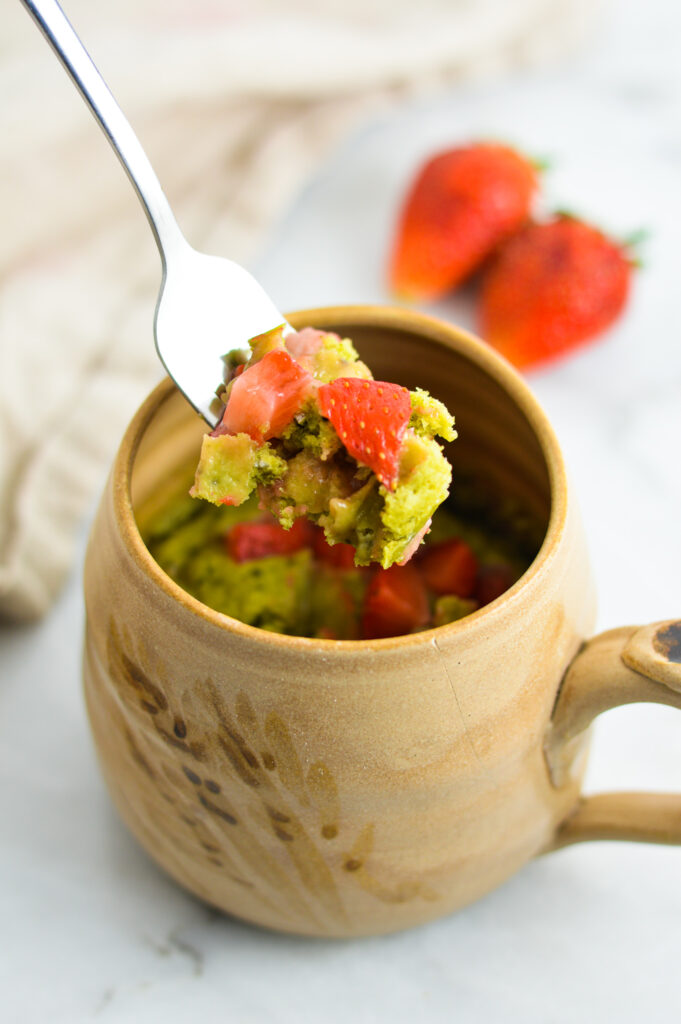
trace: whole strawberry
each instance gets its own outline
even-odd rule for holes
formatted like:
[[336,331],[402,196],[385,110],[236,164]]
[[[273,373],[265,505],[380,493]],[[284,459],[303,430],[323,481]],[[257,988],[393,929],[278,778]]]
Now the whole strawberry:
[[434,299],[453,289],[481,265],[497,246],[527,221],[538,183],[537,169],[531,162],[507,146],[489,143],[479,143],[437,154],[424,165],[409,191],[399,222],[393,248],[389,274],[391,287],[397,294],[410,299]]
[[625,246],[609,239],[599,230],[571,216],[560,215],[546,223],[528,225],[503,246],[484,277],[481,294],[480,325],[482,337],[518,367],[525,367],[551,360],[582,344],[608,327],[621,313],[629,293],[633,264]]

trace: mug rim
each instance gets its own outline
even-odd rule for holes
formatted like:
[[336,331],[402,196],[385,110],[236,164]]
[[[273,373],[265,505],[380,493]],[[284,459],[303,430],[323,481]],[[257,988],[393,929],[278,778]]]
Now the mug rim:
[[205,605],[182,588],[155,561],[142,539],[132,505],[131,482],[134,463],[144,433],[159,409],[178,389],[170,377],[165,377],[150,393],[136,412],[125,431],[112,467],[114,514],[127,553],[150,581],[189,612],[203,619],[207,624],[282,651],[329,654],[333,651],[355,654],[411,648],[441,637],[488,628],[516,596],[528,589],[545,570],[560,541],[567,511],[567,479],[562,453],[551,424],[533,392],[509,362],[469,331],[418,311],[376,304],[360,304],[309,308],[288,314],[286,318],[297,330],[320,321],[326,331],[351,324],[361,328],[386,328],[419,335],[453,350],[473,362],[498,384],[522,412],[535,435],[547,468],[550,496],[549,520],[541,546],[529,567],[510,588],[490,603],[455,622],[410,634],[370,640],[336,640],[280,634],[249,625]]

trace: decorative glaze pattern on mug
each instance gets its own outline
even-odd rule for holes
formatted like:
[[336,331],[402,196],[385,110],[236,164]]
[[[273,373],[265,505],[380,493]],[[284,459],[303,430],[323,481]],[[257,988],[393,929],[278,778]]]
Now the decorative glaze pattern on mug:
[[[350,925],[335,879],[342,873],[375,898],[388,903],[402,903],[411,899],[436,900],[437,894],[417,878],[390,884],[371,874],[370,858],[374,845],[374,823],[368,822],[354,838],[343,833],[341,801],[333,774],[321,760],[304,769],[284,720],[272,709],[260,723],[246,692],[238,691],[233,709],[229,710],[214,683],[194,681],[178,703],[173,700],[167,665],[136,648],[127,630],[110,619],[107,648],[107,676],[124,720],[123,732],[131,761],[140,770],[139,789],[148,789],[137,823],[151,846],[160,828],[178,851],[182,865],[201,860],[256,896],[265,911],[283,914],[293,924],[301,919],[320,929],[328,918],[344,929]],[[283,864],[269,854],[259,835],[278,839],[289,861]],[[157,816],[158,795],[174,810]],[[87,659],[97,657],[88,635]],[[149,725],[161,743],[150,741]]]

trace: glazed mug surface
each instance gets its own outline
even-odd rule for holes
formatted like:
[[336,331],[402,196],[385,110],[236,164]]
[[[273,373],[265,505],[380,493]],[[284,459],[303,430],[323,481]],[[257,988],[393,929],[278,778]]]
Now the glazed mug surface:
[[402,929],[448,913],[490,891],[538,853],[591,837],[681,843],[681,796],[645,794],[580,795],[591,721],[598,713],[622,703],[649,700],[681,707],[681,622],[609,631],[585,643],[594,625],[594,595],[580,522],[554,433],[525,383],[506,363],[466,332],[419,314],[379,307],[342,307],[304,311],[289,318],[295,327],[313,325],[351,337],[377,378],[425,388],[453,409],[460,436],[452,450],[455,479],[459,467],[520,502],[546,525],[542,548],[522,578],[500,598],[457,623],[406,636],[372,641],[335,641],[283,636],[251,627],[202,605],[173,582],[152,559],[139,534],[134,512],[160,490],[198,449],[204,426],[168,380],[157,387],[138,412],[123,439],[90,537],[85,574],[87,625],[84,671],[87,706],[103,773],[121,816],[152,857],[181,884],[215,907],[263,926],[307,935],[356,936]]

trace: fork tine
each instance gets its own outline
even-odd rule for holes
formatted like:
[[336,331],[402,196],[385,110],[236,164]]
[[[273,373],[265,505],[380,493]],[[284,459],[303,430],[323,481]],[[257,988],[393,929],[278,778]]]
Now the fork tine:
[[234,348],[248,349],[250,338],[287,322],[259,284],[245,269],[231,261],[201,254],[188,247],[182,253],[170,253],[155,316],[155,336],[157,351],[167,371],[191,404],[213,428],[218,422],[222,406],[217,394],[225,380],[224,355]]

